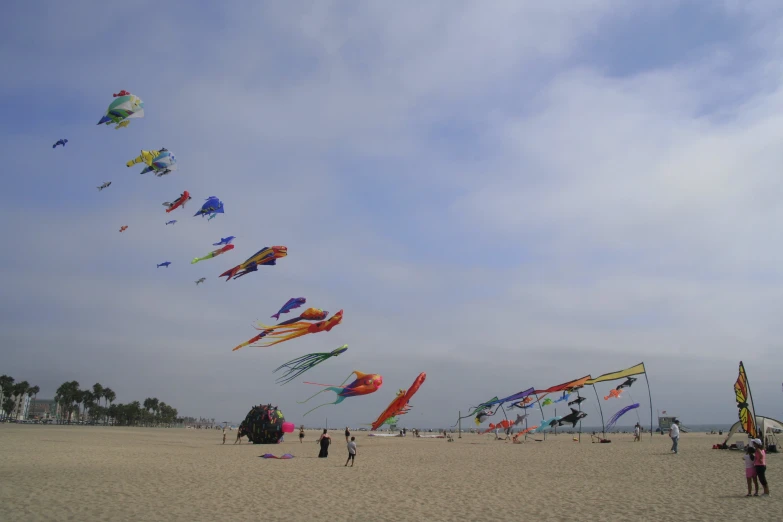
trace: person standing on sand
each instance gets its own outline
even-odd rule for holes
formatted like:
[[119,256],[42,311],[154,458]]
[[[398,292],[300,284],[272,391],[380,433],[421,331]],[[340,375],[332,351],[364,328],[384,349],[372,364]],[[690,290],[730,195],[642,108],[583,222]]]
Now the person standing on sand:
[[234,444],[238,444],[237,443],[241,444],[241,439],[244,434],[243,429],[240,427],[238,430],[237,437]]
[[350,435],[349,427],[346,426],[345,429],[345,433],[346,443],[350,442],[349,441]]
[[318,457],[321,458],[328,458],[328,449],[331,442],[331,438],[328,433],[326,428],[324,429],[322,434],[318,441],[320,445],[320,451]]
[[634,429],[634,442],[639,441],[640,441],[641,433],[640,425],[637,423]]
[[755,451],[752,443],[747,446],[743,459],[745,463],[745,468],[748,492],[746,496],[751,497],[751,484],[755,484],[755,496],[759,496],[758,492],[759,486],[754,461]]
[[355,441],[355,437],[351,437],[349,442],[347,444],[348,454],[348,458],[345,465],[347,467],[349,460],[351,463],[351,467],[355,466],[354,465],[354,461],[356,454],[356,449],[357,447]]
[[223,442],[221,443],[225,444],[226,440],[226,432],[224,428],[223,433]]
[[676,454],[678,453],[678,449],[679,433],[680,433],[679,426],[679,420],[674,420],[670,428],[670,431],[669,435],[672,440],[673,444],[671,450],[673,452]]
[[755,451],[754,464],[756,473],[758,477],[758,481],[761,483],[764,493],[760,496],[769,496],[769,489],[766,477],[766,453],[762,441],[759,439],[752,439],[754,440],[750,443],[755,446]]
[[300,426],[299,436],[300,444],[302,443],[305,435],[303,425]]

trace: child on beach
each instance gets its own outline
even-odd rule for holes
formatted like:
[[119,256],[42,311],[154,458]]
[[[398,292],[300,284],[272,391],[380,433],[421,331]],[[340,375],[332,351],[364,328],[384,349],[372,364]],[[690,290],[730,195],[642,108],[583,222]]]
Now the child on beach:
[[758,491],[759,485],[757,479],[757,475],[754,462],[755,455],[755,451],[751,443],[746,449],[745,455],[743,457],[745,464],[745,470],[748,492],[746,496],[751,497],[751,484],[755,484],[755,496],[758,496]]
[[355,438],[356,437],[352,436],[347,444],[348,454],[348,458],[345,465],[347,467],[349,460],[351,463],[351,467],[353,467],[356,454],[356,449],[357,447],[355,442]]
[[754,460],[755,470],[758,477],[758,481],[761,483],[764,492],[761,496],[769,496],[769,490],[766,478],[766,453],[764,449],[764,446],[760,439],[754,439],[751,444],[755,446],[755,455]]

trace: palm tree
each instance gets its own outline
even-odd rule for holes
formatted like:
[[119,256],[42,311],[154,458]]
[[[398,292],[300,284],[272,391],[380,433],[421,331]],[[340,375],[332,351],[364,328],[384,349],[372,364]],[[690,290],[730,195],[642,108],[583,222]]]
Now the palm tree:
[[[3,408],[2,408],[4,412],[9,411],[5,407],[7,400],[12,396],[13,388],[15,380],[13,377],[6,375],[2,375],[0,378],[0,394],[3,398]],[[6,414],[10,416],[10,411]]]
[[79,398],[78,402],[82,403],[82,420],[86,421],[88,418],[88,410],[94,402],[94,398],[92,392],[89,390],[81,390],[79,393]]
[[100,405],[100,401],[103,396],[104,390],[103,386],[99,383],[95,383],[92,388],[93,396],[96,402],[97,401]]
[[13,394],[16,399],[15,419],[17,420],[20,413],[21,407],[21,397],[25,395],[30,387],[28,381],[22,381],[14,385]]
[[32,407],[34,403],[37,398],[37,394],[40,390],[39,386],[35,385],[37,386],[30,387],[27,392],[28,397],[33,397],[28,408],[28,412],[31,412],[33,408]]
[[[107,402],[107,406],[113,403],[116,398],[116,394],[109,387],[103,389],[103,396]],[[116,417],[113,415],[111,415],[111,406],[109,406],[109,417]],[[116,408],[115,411],[116,414]],[[108,421],[108,416],[107,419]]]

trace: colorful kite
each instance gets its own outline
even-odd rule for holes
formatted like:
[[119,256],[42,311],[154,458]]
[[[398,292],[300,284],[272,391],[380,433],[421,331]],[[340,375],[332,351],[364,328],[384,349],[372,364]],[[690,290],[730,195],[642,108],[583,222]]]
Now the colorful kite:
[[410,409],[409,401],[426,379],[426,373],[422,372],[417,377],[411,386],[408,390],[399,390],[396,397],[374,422],[371,429],[376,430],[389,418],[407,413]]
[[556,403],[563,402],[563,401],[567,401],[570,396],[570,393],[564,392],[563,391],[563,395],[559,398],[552,402]]
[[542,432],[557,425],[562,418],[563,417],[557,416],[541,422],[543,423],[533,431],[537,433]]
[[180,207],[180,206],[184,209],[186,204],[188,200],[192,199],[192,198],[186,189],[174,202],[165,202],[162,204],[168,208],[164,212],[168,213]]
[[276,260],[287,256],[287,247],[283,246],[274,246],[270,247],[265,247],[246,260],[245,262],[230,269],[223,273],[218,277],[227,277],[226,282],[233,278],[236,279],[251,272],[257,271],[259,266],[271,266],[276,265]]
[[129,167],[142,162],[148,166],[139,173],[144,174],[150,172],[154,172],[157,177],[165,175],[177,169],[177,161],[175,155],[165,148],[155,151],[141,150],[141,154],[137,157],[127,162],[125,166]]
[[272,315],[271,318],[279,319],[280,314],[284,314],[289,312],[291,310],[299,307],[306,303],[306,298],[302,297],[289,299],[280,309],[277,313]]
[[[337,386],[306,382],[306,384],[312,384],[320,386],[325,386],[325,389],[316,393],[304,401],[296,403],[303,404],[322,392],[330,390],[335,392],[337,395],[335,402],[322,404],[306,412],[303,416],[305,416],[316,409],[326,405],[341,403],[345,398],[370,394],[375,392],[382,387],[383,379],[381,375],[377,374],[367,374],[357,371],[353,371],[344,382]],[[343,386],[350,378],[354,373],[357,377],[352,383],[347,386]]]
[[542,407],[545,406],[551,405],[554,402],[550,399],[552,398],[546,398],[541,404]]
[[274,373],[283,368],[287,368],[286,372],[275,381],[282,385],[289,382],[308,370],[332,357],[335,357],[347,351],[348,347],[347,344],[327,353],[314,353],[305,355],[284,363],[273,371]]
[[280,457],[278,457],[270,453],[269,453],[262,455],[262,458],[269,459],[291,459],[295,457],[291,454],[287,453],[283,455]]
[[604,396],[604,400],[608,400],[611,398],[618,398],[618,400],[621,396],[622,392],[623,391],[615,389],[610,390],[610,391],[608,396]]
[[191,262],[192,265],[200,261],[213,258],[224,253],[233,249],[235,245],[229,244],[219,249],[217,249],[202,257],[198,258],[194,258]]
[[343,314],[343,310],[341,310],[328,319],[311,324],[303,323],[297,323],[284,325],[280,324],[273,326],[268,326],[258,323],[263,328],[255,328],[264,332],[248,341],[237,346],[231,351],[235,351],[256,341],[263,337],[267,336],[277,338],[273,342],[262,344],[252,345],[256,347],[268,347],[282,342],[313,333],[327,332],[342,322]]
[[[308,308],[299,316],[277,324],[276,326],[280,326],[292,324],[302,321],[323,321],[328,315],[328,311],[315,308]],[[274,331],[273,329],[268,328],[256,336],[234,349],[235,350],[254,343]]]
[[121,231],[121,233],[125,231],[128,227],[127,225],[123,225],[119,230],[120,233]]
[[205,202],[199,210],[194,216],[199,216],[203,217],[209,214],[210,218],[219,213],[224,213],[224,209],[223,204],[216,196],[210,196]]
[[634,403],[619,410],[609,421],[606,425],[605,431],[608,431],[619,419],[621,417],[627,412],[631,410],[639,407],[639,403]]
[[739,374],[734,386],[739,418],[742,427],[747,434],[752,438],[758,438],[758,431],[755,413],[747,377],[742,361],[739,362]]
[[98,123],[98,125],[104,124],[108,125],[113,124],[117,124],[116,129],[129,126],[129,120],[135,118],[140,118],[144,116],[144,104],[141,99],[127,91],[123,90],[118,93],[112,95],[115,99],[109,106],[104,117]]

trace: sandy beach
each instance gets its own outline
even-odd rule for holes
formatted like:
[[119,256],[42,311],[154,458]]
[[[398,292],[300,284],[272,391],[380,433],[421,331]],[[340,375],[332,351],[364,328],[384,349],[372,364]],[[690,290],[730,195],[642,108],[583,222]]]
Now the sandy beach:
[[[358,455],[354,469],[343,467],[347,453],[341,430],[330,431],[334,441],[328,459],[317,459],[316,431],[308,431],[303,445],[291,433],[281,445],[232,445],[236,432],[228,432],[226,446],[219,430],[1,425],[0,432],[2,519],[17,521],[200,520],[228,518],[233,521],[268,520],[428,520],[483,520],[600,521],[643,520],[711,521],[724,520],[780,520],[783,509],[783,472],[779,455],[769,455],[770,498],[746,498],[741,452],[712,450],[710,445],[723,437],[700,434],[683,434],[679,455],[669,454],[669,437],[647,434],[642,443],[633,443],[631,434],[612,435],[612,444],[591,444],[585,434],[579,444],[566,435],[548,436],[547,441],[514,444],[495,441],[493,435],[464,434],[452,444],[443,439],[375,438],[357,431]],[[267,460],[259,457],[267,452],[279,455],[292,453],[294,460]]]

